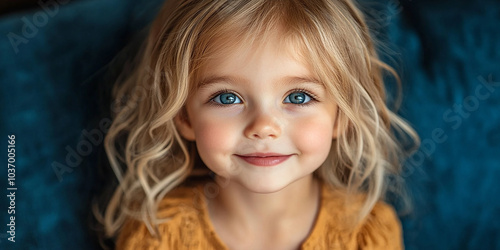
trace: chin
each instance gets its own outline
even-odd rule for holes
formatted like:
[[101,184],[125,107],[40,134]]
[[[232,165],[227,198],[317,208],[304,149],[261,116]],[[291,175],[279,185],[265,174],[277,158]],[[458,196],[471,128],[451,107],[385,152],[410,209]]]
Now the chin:
[[288,186],[291,182],[281,181],[267,181],[261,180],[257,181],[243,181],[238,184],[244,187],[248,190],[255,193],[264,194],[269,194],[278,192],[282,190]]

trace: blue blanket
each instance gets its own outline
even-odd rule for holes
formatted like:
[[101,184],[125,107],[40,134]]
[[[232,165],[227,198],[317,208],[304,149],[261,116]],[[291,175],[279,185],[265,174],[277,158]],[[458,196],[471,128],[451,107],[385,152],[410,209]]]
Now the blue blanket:
[[[107,66],[118,53],[143,30],[158,10],[161,0],[148,1],[116,0],[103,1],[91,0],[73,2],[52,0],[32,11],[1,17],[0,22],[0,133],[3,150],[8,147],[9,135],[14,135],[15,155],[15,174],[8,182],[6,164],[9,159],[5,150],[0,157],[4,167],[0,186],[3,191],[0,200],[0,249],[95,249],[99,247],[91,221],[90,203],[106,182],[98,167],[105,162],[102,152],[102,138],[109,125],[109,112],[101,106],[109,96],[109,83],[103,71],[110,72]],[[422,148],[406,163],[404,178],[414,199],[414,213],[402,217],[406,249],[500,249],[500,102],[500,1],[484,1],[480,4],[474,1],[365,1],[365,11],[372,19],[373,35],[386,44],[384,60],[395,67],[401,75],[404,89],[404,101],[399,112],[415,127],[422,139]],[[12,225],[15,233],[14,243],[8,240],[12,235]]]

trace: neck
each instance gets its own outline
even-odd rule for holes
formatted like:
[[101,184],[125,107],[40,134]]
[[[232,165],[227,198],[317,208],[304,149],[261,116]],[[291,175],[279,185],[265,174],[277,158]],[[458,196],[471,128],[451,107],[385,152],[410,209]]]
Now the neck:
[[265,194],[251,192],[247,189],[239,184],[234,182],[230,182],[221,187],[219,195],[210,202],[211,217],[225,226],[234,227],[234,229],[249,232],[262,229],[262,225],[274,225],[272,231],[280,230],[280,228],[287,228],[297,225],[308,228],[312,228],[318,210],[320,193],[319,182],[311,174],[290,184],[286,187],[276,192]]

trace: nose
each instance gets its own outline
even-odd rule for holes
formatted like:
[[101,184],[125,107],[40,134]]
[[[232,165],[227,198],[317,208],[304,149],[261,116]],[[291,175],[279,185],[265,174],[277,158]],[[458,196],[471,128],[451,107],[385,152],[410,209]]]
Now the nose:
[[250,122],[245,129],[244,133],[247,138],[252,139],[275,139],[281,136],[282,129],[278,117],[274,116],[269,113],[259,111],[254,114]]

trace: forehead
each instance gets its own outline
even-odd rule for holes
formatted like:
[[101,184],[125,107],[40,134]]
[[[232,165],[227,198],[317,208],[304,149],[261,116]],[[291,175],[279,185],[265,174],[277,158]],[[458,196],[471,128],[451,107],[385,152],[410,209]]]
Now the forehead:
[[[222,43],[226,46],[220,47],[213,51],[207,51],[207,55],[198,69],[198,82],[205,78],[229,75],[240,75],[251,76],[260,73],[274,73],[274,75],[294,75],[300,77],[313,77],[310,65],[303,52],[302,46],[294,39],[290,37],[285,37],[282,33],[275,31],[258,38],[246,39],[238,39],[238,37],[226,37]],[[214,39],[213,43],[219,42]]]

